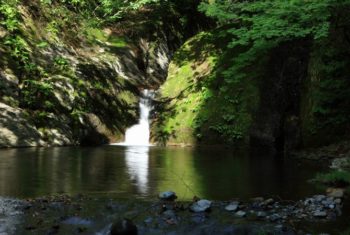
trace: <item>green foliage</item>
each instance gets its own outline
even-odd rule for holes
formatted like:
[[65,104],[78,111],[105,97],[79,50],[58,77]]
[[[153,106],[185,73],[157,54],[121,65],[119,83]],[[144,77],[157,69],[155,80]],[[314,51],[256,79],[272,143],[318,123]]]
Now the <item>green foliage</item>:
[[29,61],[29,56],[28,45],[26,41],[19,35],[11,36],[13,35],[9,36],[8,36],[5,41],[4,44],[10,47],[11,52],[10,53],[14,58],[18,60],[24,64],[27,64]]
[[0,8],[0,16],[1,22],[0,24],[4,26],[9,32],[13,32],[17,30],[18,30],[19,23],[18,16],[19,15],[18,12],[16,5],[18,1],[16,0],[5,0],[4,3],[1,3]]
[[327,37],[329,31],[331,12],[332,7],[341,7],[342,4],[336,4],[334,0],[322,1],[310,1],[306,2],[302,0],[288,1],[276,1],[272,0],[256,1],[217,1],[209,3],[202,3],[199,8],[209,16],[217,19],[220,24],[229,24],[229,28],[223,32],[232,38],[228,46],[232,48],[240,48],[241,52],[237,54],[230,67],[223,74],[227,79],[228,82],[234,83],[249,76],[245,71],[248,66],[253,65],[258,58],[266,54],[280,43],[301,38],[313,38],[316,40]]
[[51,84],[47,82],[43,81],[29,80],[24,80],[23,83],[23,87],[21,91],[22,97],[22,106],[35,110],[39,109],[43,109],[48,111],[52,111],[54,107],[54,105],[52,101],[51,100],[53,96],[52,97],[53,88]]
[[164,111],[161,111],[162,116],[158,117],[156,127],[156,137],[158,141],[163,143],[167,141],[178,143],[192,143],[196,142],[223,143],[229,144],[238,143],[245,140],[252,120],[250,108],[255,107],[257,101],[256,94],[256,87],[254,83],[251,79],[241,80],[236,83],[228,83],[223,79],[223,72],[225,72],[227,67],[227,58],[232,58],[235,54],[232,50],[220,51],[226,46],[222,42],[226,40],[216,37],[220,31],[218,30],[214,32],[203,32],[193,37],[180,48],[175,54],[169,70],[168,79],[161,88],[162,96],[165,100],[170,99]]
[[350,172],[337,170],[328,173],[324,173],[316,175],[315,180],[316,181],[326,185],[338,187],[342,187],[350,185]]
[[55,66],[62,70],[67,68],[69,66],[69,62],[68,59],[65,58],[61,56],[57,56],[54,58],[54,62]]
[[310,36],[316,39],[327,37],[329,30],[331,13],[334,7],[343,7],[346,1],[342,3],[333,0],[319,1],[310,1],[306,2],[302,0],[286,1],[265,0],[261,1],[227,1],[216,1],[213,3],[202,3],[199,9],[205,12],[209,16],[216,18],[223,23],[233,23],[234,27],[229,29],[228,33],[232,35],[234,39],[231,43],[231,46],[242,45],[249,45],[265,41],[275,41],[279,42],[289,40],[293,38],[305,38]]

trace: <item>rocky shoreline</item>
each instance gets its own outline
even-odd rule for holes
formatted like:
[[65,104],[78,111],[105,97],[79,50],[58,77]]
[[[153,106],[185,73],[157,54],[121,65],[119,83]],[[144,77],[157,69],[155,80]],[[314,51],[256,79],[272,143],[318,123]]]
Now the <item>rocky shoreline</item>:
[[[321,223],[329,221],[334,221],[341,215],[345,195],[343,189],[335,189],[326,195],[316,195],[297,201],[286,201],[276,198],[255,198],[245,201],[238,200],[224,201],[211,201],[194,197],[192,202],[177,202],[175,192],[164,192],[174,196],[166,197],[161,197],[157,200],[152,201],[138,200],[127,200],[121,201],[108,198],[96,198],[80,195],[73,197],[62,195],[23,200],[0,199],[1,208],[11,208],[0,210],[0,219],[1,223],[0,230],[0,235],[23,234],[46,234],[88,234],[105,235],[134,234],[241,234],[307,234],[311,231],[303,231],[294,225],[300,222],[310,222]],[[129,223],[137,229],[137,233],[133,230],[125,234],[117,227]]]

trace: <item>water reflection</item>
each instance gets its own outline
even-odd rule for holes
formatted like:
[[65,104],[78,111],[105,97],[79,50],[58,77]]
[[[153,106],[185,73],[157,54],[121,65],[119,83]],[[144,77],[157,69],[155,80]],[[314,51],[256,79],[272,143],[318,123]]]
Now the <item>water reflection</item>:
[[313,177],[318,169],[313,163],[310,167],[305,163],[302,168],[296,160],[277,161],[267,156],[261,156],[261,150],[256,158],[252,157],[247,153],[219,148],[163,148],[140,146],[129,147],[117,146],[106,146],[97,148],[81,148],[75,147],[61,148],[17,149],[0,150],[0,196],[33,197],[50,194],[61,193],[74,194],[78,193],[97,194],[106,194],[110,197],[124,198],[133,196],[154,198],[158,192],[168,190],[175,190],[181,200],[189,200],[195,195],[204,198],[228,200],[236,197],[245,198],[257,196],[278,195],[286,199],[295,199],[312,194],[315,190],[312,185],[308,184],[307,180]]
[[147,194],[148,190],[149,166],[149,147],[147,146],[127,146],[125,152],[125,159],[128,173],[130,176],[133,183],[135,184],[137,188],[139,193],[143,194]]

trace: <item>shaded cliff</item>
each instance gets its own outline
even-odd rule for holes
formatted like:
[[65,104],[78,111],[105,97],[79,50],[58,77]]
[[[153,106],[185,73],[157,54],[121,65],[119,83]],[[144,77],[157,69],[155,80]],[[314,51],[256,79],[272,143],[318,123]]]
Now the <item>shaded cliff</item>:
[[221,29],[199,34],[189,40],[176,52],[170,65],[168,78],[161,87],[159,93],[159,111],[156,115],[153,135],[155,140],[163,144],[195,145],[200,144],[220,144],[235,145],[250,144],[256,146],[266,146],[273,151],[286,151],[302,147],[323,145],[347,138],[346,134],[349,129],[348,122],[350,118],[348,105],[349,95],[348,70],[350,61],[346,38],[342,30],[333,29],[328,38],[321,41],[313,41],[307,38],[299,40],[292,40],[266,48],[240,70],[233,70],[231,65],[240,59],[239,55],[243,49],[227,48],[227,36],[219,37]]

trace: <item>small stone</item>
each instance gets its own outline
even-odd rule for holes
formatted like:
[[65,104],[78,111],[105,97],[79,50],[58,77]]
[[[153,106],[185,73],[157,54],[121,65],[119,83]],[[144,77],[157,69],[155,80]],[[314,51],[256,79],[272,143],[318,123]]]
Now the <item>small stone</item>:
[[153,222],[153,218],[151,217],[149,217],[145,219],[144,222],[144,223],[148,225],[152,223]]
[[270,216],[270,221],[274,222],[281,219],[281,216],[278,214],[274,214]]
[[207,210],[211,207],[212,202],[208,200],[204,199],[200,200],[192,204],[190,208],[191,210],[192,211],[197,213],[199,212],[203,212]]
[[238,208],[239,202],[232,202],[224,208],[226,209],[224,210],[231,211],[236,211]]
[[306,206],[314,203],[314,199],[312,198],[308,198],[304,201],[304,205]]
[[315,195],[313,198],[318,202],[324,201],[323,200],[327,197],[325,195]]
[[321,217],[319,218],[323,217],[326,217],[327,215],[328,214],[324,211],[317,211],[313,213],[313,216],[316,217]]
[[235,213],[235,216],[240,217],[245,217],[246,216],[246,212],[243,211],[239,211]]
[[257,211],[257,217],[262,218],[267,216],[267,213],[263,211],[259,211],[258,213]]
[[267,206],[268,206],[272,204],[273,204],[274,200],[271,198],[268,199],[260,203],[260,206],[264,206],[262,207]]
[[273,203],[274,201],[274,199],[270,198],[266,200],[262,203],[265,205],[269,205]]
[[171,191],[164,191],[166,192],[162,192],[159,194],[159,198],[162,200],[170,201],[174,201],[177,197],[175,192]]

